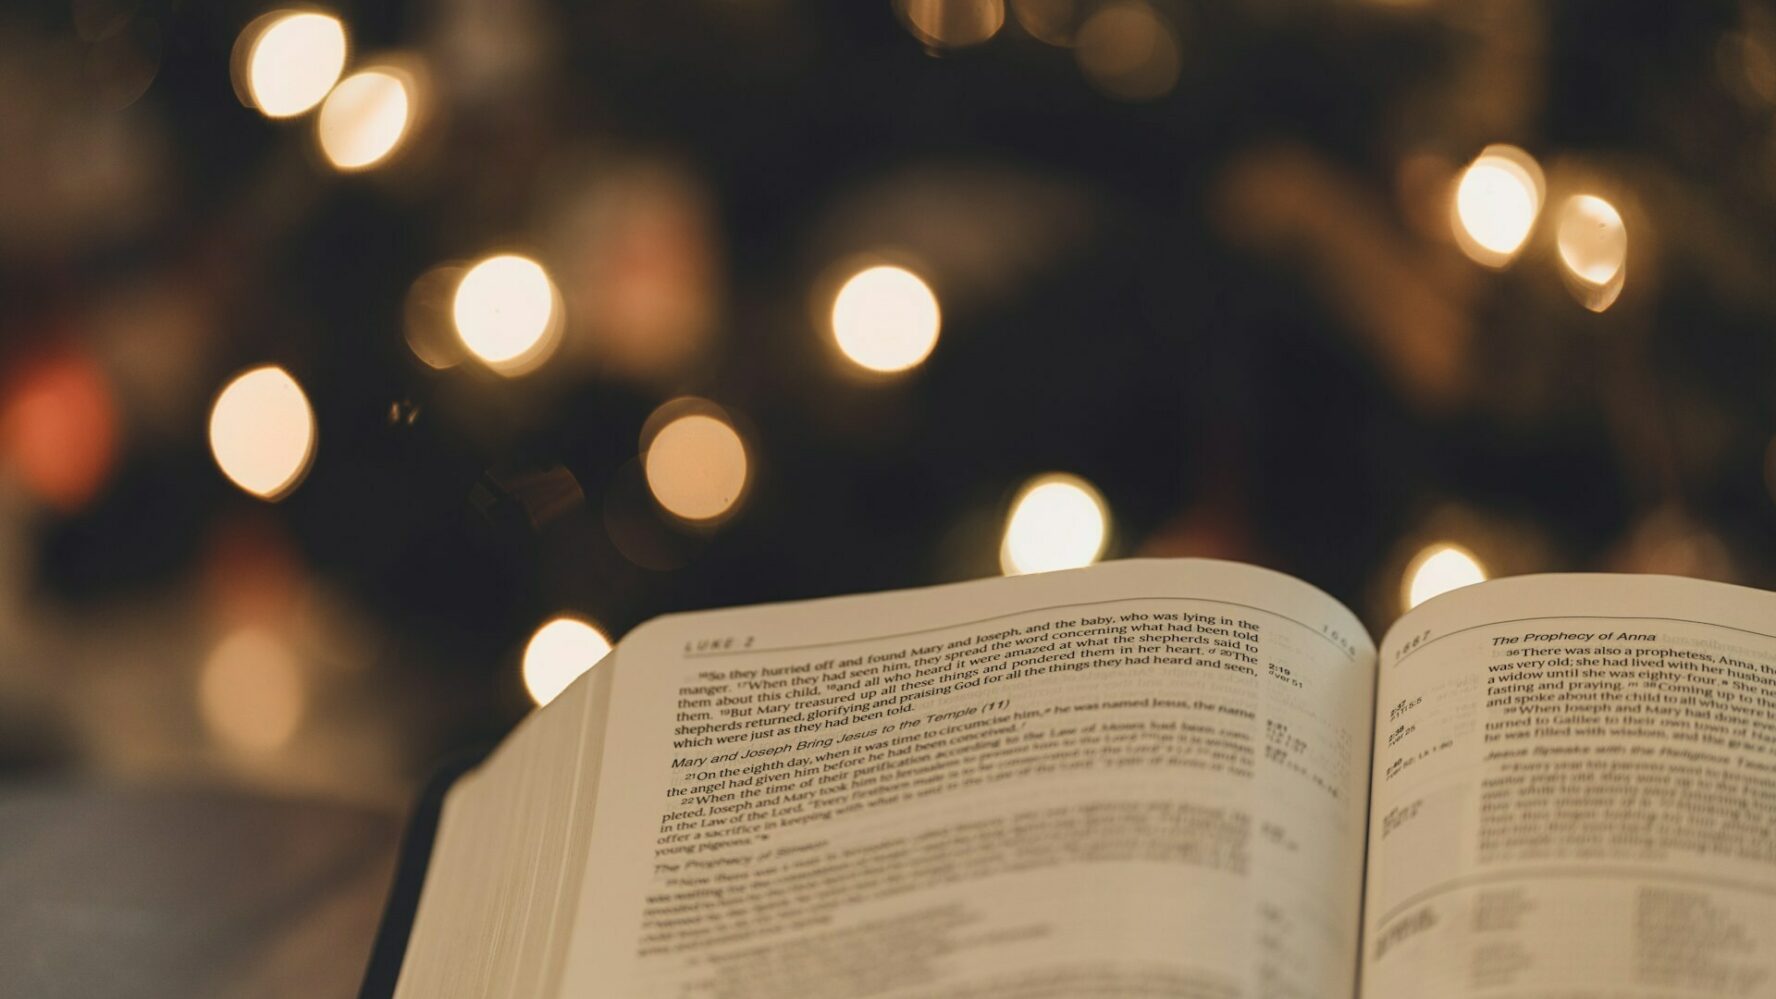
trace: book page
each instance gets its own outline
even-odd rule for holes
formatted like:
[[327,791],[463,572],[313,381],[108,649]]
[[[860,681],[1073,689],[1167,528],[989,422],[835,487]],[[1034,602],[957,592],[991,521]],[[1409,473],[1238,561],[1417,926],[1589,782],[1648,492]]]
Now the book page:
[[1283,575],[1230,562],[1137,561],[899,593],[670,617],[647,624],[621,643],[590,859],[560,995],[740,999],[789,996],[975,998],[1101,995],[1214,999],[1259,995],[1349,997],[1354,987],[1375,652],[1352,614],[1319,591]]
[[562,967],[591,832],[614,656],[577,679],[553,701],[524,719],[483,763],[456,781],[445,798],[395,993],[396,999],[484,999],[537,996]]
[[1382,642],[1362,980],[1366,997],[1558,996],[1564,999],[1708,999],[1776,995],[1776,594],[1667,576],[1531,576],[1479,584],[1435,599],[1405,616]]

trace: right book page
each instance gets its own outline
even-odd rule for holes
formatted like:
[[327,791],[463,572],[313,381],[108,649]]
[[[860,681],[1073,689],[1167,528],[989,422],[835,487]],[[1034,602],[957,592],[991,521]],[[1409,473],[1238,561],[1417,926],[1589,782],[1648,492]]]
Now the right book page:
[[1776,995],[1776,594],[1696,580],[1628,575],[1553,575],[1499,580],[1455,591],[1411,611],[1388,633],[1380,650],[1361,990],[1366,999],[1487,996],[1623,999]]

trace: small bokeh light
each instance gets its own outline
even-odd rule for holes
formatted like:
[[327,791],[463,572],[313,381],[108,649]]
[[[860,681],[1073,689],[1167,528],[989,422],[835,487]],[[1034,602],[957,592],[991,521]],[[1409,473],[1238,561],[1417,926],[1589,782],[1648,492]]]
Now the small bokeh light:
[[307,697],[302,669],[294,654],[274,636],[255,628],[244,628],[227,636],[217,645],[203,665],[199,682],[199,709],[204,722],[216,737],[232,747],[254,752],[269,752],[286,744],[296,732],[305,714]]
[[345,65],[348,45],[345,27],[336,16],[313,10],[274,11],[255,20],[242,33],[236,47],[238,73],[242,76],[245,97],[264,114],[273,118],[291,117],[308,111],[328,96]]
[[1488,146],[1461,174],[1456,186],[1452,207],[1453,230],[1458,245],[1472,259],[1488,267],[1501,268],[1515,258],[1533,230],[1542,207],[1545,185],[1541,168],[1528,153],[1511,145]]
[[1066,48],[1074,43],[1080,15],[1079,5],[1075,0],[1011,0],[1011,10],[1019,25],[1032,37],[1044,43]]
[[1081,26],[1075,38],[1075,56],[1088,81],[1104,95],[1127,101],[1153,100],[1170,92],[1178,81],[1182,59],[1178,38],[1172,25],[1153,6],[1139,0],[1120,0],[1097,9]]
[[1417,553],[1406,568],[1402,588],[1402,601],[1405,609],[1410,609],[1434,597],[1452,590],[1482,582],[1487,579],[1487,572],[1474,554],[1461,546],[1450,542],[1438,542],[1426,546]]
[[1109,532],[1109,515],[1107,505],[1095,487],[1077,476],[1055,473],[1034,478],[1021,489],[1007,517],[1000,553],[1001,568],[1005,574],[1022,574],[1086,566],[1098,560],[1105,550]]
[[1628,246],[1627,230],[1619,211],[1608,201],[1595,195],[1581,194],[1567,199],[1562,205],[1556,236],[1557,248],[1570,288],[1585,307],[1601,313],[1616,301],[1624,287]]
[[415,280],[409,289],[403,306],[403,330],[405,342],[416,358],[430,368],[440,370],[451,368],[462,361],[465,346],[457,334],[453,316],[454,298],[466,269],[460,265],[446,264],[428,270]]
[[744,495],[750,474],[748,453],[742,437],[717,406],[702,400],[686,398],[672,401],[655,412],[644,431],[643,464],[648,488],[660,506],[675,516],[691,522],[712,522],[731,513]]
[[119,444],[118,412],[111,385],[99,365],[83,350],[63,350],[23,361],[0,388],[0,470],[10,467],[27,489],[46,505],[65,511],[78,510],[94,497],[112,471]]
[[979,44],[992,38],[1002,27],[1005,17],[1003,0],[900,0],[899,7],[910,31],[921,41],[934,48],[956,48]]
[[526,647],[522,663],[523,680],[532,700],[539,706],[545,705],[557,697],[576,679],[597,664],[612,648],[605,634],[583,619],[562,615],[549,620],[536,631]]
[[695,172],[671,160],[648,157],[620,158],[575,167],[567,192],[551,211],[545,246],[574,327],[573,359],[604,374],[638,382],[656,389],[675,383],[727,329],[721,322],[725,270],[721,258],[722,235],[713,192]]
[[879,373],[901,372],[921,364],[931,353],[939,337],[941,317],[937,298],[923,279],[903,267],[878,264],[858,272],[843,284],[834,300],[831,312],[831,331],[840,350],[847,359],[866,370]]
[[537,261],[519,255],[503,254],[487,258],[470,267],[457,285],[451,310],[458,337],[470,353],[500,374],[511,376],[527,373],[545,362],[558,345],[564,320],[559,293],[545,269]]
[[357,171],[371,168],[386,161],[411,132],[418,97],[411,74],[390,65],[358,71],[340,81],[326,98],[316,119],[316,132],[320,148],[330,164],[342,171]]
[[314,415],[303,389],[287,371],[275,366],[264,366],[245,371],[231,380],[217,396],[210,412],[209,439],[216,462],[225,475],[240,488],[263,499],[278,500],[295,488],[306,474],[315,452],[316,434]]

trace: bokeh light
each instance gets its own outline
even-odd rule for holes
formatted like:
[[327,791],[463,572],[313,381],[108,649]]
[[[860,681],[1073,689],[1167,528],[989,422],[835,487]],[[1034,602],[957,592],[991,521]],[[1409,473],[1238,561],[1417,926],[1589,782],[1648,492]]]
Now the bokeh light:
[[1442,593],[1485,581],[1487,577],[1486,571],[1474,554],[1461,546],[1448,542],[1437,542],[1423,548],[1412,559],[1405,572],[1402,590],[1402,600],[1405,608],[1410,609]]
[[524,256],[504,254],[487,258],[470,267],[456,287],[451,311],[459,338],[472,354],[502,375],[518,375],[535,369],[552,354],[558,345],[563,319],[559,293],[541,264]]
[[1603,312],[1618,298],[1624,285],[1628,240],[1623,218],[1611,203],[1595,195],[1581,194],[1567,199],[1562,205],[1556,237],[1559,256],[1569,278],[1569,286],[1584,305],[1593,311]]
[[539,706],[545,705],[557,697],[576,679],[597,664],[612,648],[606,636],[590,623],[578,618],[564,615],[553,618],[538,628],[526,647],[522,664],[523,680],[532,699]]
[[216,520],[199,556],[198,575],[208,617],[231,626],[297,619],[309,582],[294,540],[277,515],[262,507],[237,509]]
[[1179,79],[1182,52],[1173,26],[1154,7],[1138,0],[1119,0],[1098,9],[1078,28],[1075,55],[1082,72],[1096,89],[1105,94],[1125,101],[1152,100],[1171,91]]
[[1717,532],[1675,503],[1663,503],[1638,516],[1623,538],[1601,560],[1606,571],[1678,576],[1734,582],[1739,579],[1734,552]]
[[22,362],[0,390],[0,461],[7,465],[41,502],[65,512],[76,510],[90,501],[108,477],[116,457],[119,433],[116,406],[108,379],[93,358],[80,348],[54,351]]
[[1453,230],[1458,244],[1470,258],[1488,267],[1502,267],[1516,256],[1532,232],[1541,210],[1545,187],[1542,172],[1535,160],[1518,147],[1495,144],[1486,148],[1463,172],[1458,180],[1452,206]]
[[254,21],[242,33],[236,52],[244,50],[245,95],[261,112],[272,118],[286,118],[306,112],[326,98],[345,66],[348,39],[342,22],[332,15],[312,10],[272,12]]
[[688,367],[707,355],[706,349],[719,333],[724,269],[720,258],[722,237],[713,192],[694,171],[669,159],[613,157],[607,153],[574,163],[572,188],[551,211],[545,245],[576,333],[571,359],[597,369],[602,374],[641,382],[654,388],[677,383]]
[[1007,574],[1031,573],[1086,566],[1098,560],[1103,554],[1109,535],[1109,513],[1105,501],[1091,484],[1075,476],[1059,473],[1037,477],[1025,485],[1012,505],[1007,519],[1000,552],[1001,569]]
[[744,494],[749,477],[749,459],[743,439],[721,411],[704,400],[680,399],[663,406],[649,421],[644,436],[643,466],[649,490],[664,509],[676,516],[692,522],[710,522],[732,512]]
[[[84,40],[90,43],[86,50],[86,71],[89,82],[88,93],[95,107],[112,113],[133,105],[151,86],[161,67],[165,47],[151,18],[114,14],[105,28],[92,32]],[[77,10],[94,6],[92,0],[82,3],[78,1],[72,5]]]
[[199,683],[199,709],[204,722],[217,737],[236,748],[257,752],[273,751],[287,743],[299,728],[306,710],[307,696],[302,669],[294,654],[272,635],[253,627],[231,633],[215,648],[202,667]]
[[1010,0],[1013,14],[1021,27],[1034,38],[1044,43],[1060,47],[1070,46],[1074,43],[1080,15],[1079,6],[1076,0]]
[[444,264],[428,270],[413,282],[404,301],[403,314],[403,331],[405,341],[415,357],[430,368],[441,370],[450,368],[461,362],[465,347],[457,334],[453,316],[454,297],[467,268],[454,264]]
[[918,365],[930,355],[938,339],[941,323],[939,304],[930,287],[918,276],[901,267],[882,265],[864,269],[842,284],[831,310],[832,333],[843,355],[862,368],[879,373],[900,372]]
[[1751,107],[1762,110],[1776,103],[1776,36],[1771,33],[1771,23],[1765,16],[1761,30],[1736,31],[1725,34],[1717,44],[1715,54],[1716,70],[1722,85]]
[[908,27],[917,38],[931,47],[954,48],[979,44],[992,38],[1003,26],[1005,15],[1003,0],[901,0],[899,5]]
[[296,487],[308,470],[315,449],[316,433],[313,411],[301,387],[287,371],[275,366],[263,366],[246,371],[231,380],[217,396],[210,413],[209,439],[216,462],[226,476],[243,490],[267,500],[278,500]]
[[334,167],[343,171],[363,170],[381,163],[393,153],[410,131],[416,100],[411,75],[391,67],[377,67],[356,72],[339,82],[327,97],[316,119],[317,136],[322,153]]

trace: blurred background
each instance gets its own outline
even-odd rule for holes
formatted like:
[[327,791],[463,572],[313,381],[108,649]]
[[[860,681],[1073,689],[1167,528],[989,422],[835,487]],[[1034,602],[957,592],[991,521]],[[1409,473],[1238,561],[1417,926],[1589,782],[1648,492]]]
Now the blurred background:
[[443,753],[496,738],[638,623],[663,612],[924,584],[1139,555],[1205,555],[1261,562],[1319,584],[1381,631],[1412,601],[1489,575],[1578,570],[1673,572],[1771,587],[1776,526],[1776,13],[1765,3],[1643,4],[1436,0],[655,0],[645,3],[430,0],[283,7],[207,0],[32,0],[0,12],[0,774],[216,780],[400,806]]

